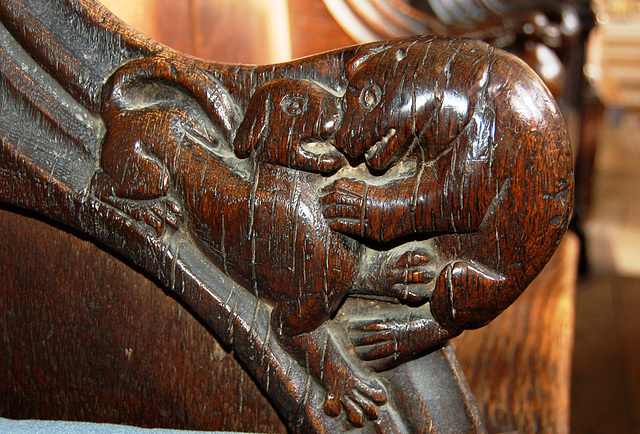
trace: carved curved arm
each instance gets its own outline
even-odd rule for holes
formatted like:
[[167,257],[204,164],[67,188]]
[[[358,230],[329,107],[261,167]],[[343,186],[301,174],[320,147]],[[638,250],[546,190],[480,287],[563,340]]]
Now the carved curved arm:
[[[415,37],[352,47],[278,65],[252,66],[225,65],[184,56],[136,34],[91,0],[28,1],[6,0],[0,8],[0,51],[2,82],[1,154],[2,200],[38,211],[101,241],[153,275],[198,313],[255,376],[294,431],[336,431],[348,426],[387,425],[398,431],[411,431],[427,419],[444,428],[453,426],[416,404],[416,409],[403,409],[413,393],[423,393],[401,379],[421,377],[419,370],[454,369],[440,351],[383,374],[373,374],[353,355],[347,324],[372,305],[354,294],[374,298],[374,314],[397,325],[377,328],[398,338],[394,363],[435,346],[466,328],[483,325],[511,303],[541,269],[564,231],[571,203],[570,160],[562,122],[552,99],[527,68],[514,58],[469,40]],[[330,190],[346,180],[364,189],[351,191],[348,200]],[[462,409],[458,427],[477,430],[479,422]],[[455,380],[451,385],[451,403],[465,386]],[[369,356],[380,357],[391,354],[374,350]]]

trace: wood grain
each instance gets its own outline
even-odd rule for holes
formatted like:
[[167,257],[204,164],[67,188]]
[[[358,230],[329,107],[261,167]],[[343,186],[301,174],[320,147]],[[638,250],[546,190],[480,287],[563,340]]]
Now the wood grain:
[[[46,12],[35,4],[10,0],[2,7],[3,69],[9,87],[0,94],[8,115],[2,124],[2,201],[43,213],[103,243],[146,271],[198,316],[237,355],[293,431],[333,431],[355,426],[407,432],[427,421],[437,429],[482,430],[465,385],[442,345],[465,329],[484,326],[510,305],[542,268],[558,244],[570,216],[572,191],[570,147],[559,111],[543,83],[521,61],[482,42],[441,37],[414,37],[347,48],[282,64],[254,66],[209,62],[183,55],[145,38],[116,20],[92,0],[62,0]],[[83,335],[103,339],[116,351],[111,364],[144,353],[143,372],[156,357],[151,346],[141,349],[126,340],[120,327],[102,332],[89,326]],[[135,304],[129,312],[116,280],[109,299],[72,307],[83,315],[113,303],[125,316],[108,318],[119,326],[164,306]],[[212,10],[191,4],[175,16],[189,21],[191,47],[196,53],[210,41],[200,33]],[[181,345],[193,339],[177,336],[178,347],[158,363],[162,380],[149,379],[153,388],[171,387],[171,374],[184,372]],[[223,25],[216,34],[233,55],[240,50],[226,39]],[[425,385],[435,379],[451,382],[436,393]],[[194,367],[187,381],[192,391],[201,371]],[[234,417],[243,417],[244,394],[241,390],[233,407],[243,408]],[[163,326],[177,324],[176,313],[168,309]],[[447,415],[447,400],[458,401],[460,411]],[[106,408],[128,397],[118,395],[105,400]],[[165,327],[153,326],[153,334],[171,337]],[[87,345],[97,358],[100,346],[90,339]],[[46,84],[34,89],[24,83],[33,79]],[[64,319],[65,302],[52,312]],[[142,326],[140,334],[152,336],[150,326]],[[110,385],[120,393],[118,380],[111,378]],[[93,57],[82,54],[91,46]]]
[[551,260],[540,275],[514,304],[485,328],[466,332],[453,341],[456,353],[478,403],[489,432],[502,432],[515,431],[525,433],[551,432],[569,433],[571,370],[575,316],[575,280],[577,276],[578,242],[574,234],[568,234]]
[[145,276],[94,244],[45,221],[3,207],[0,213],[0,297],[0,346],[4,349],[0,361],[0,416],[17,419],[71,420],[128,424],[143,427],[206,430],[233,430],[253,432],[286,432],[283,423],[252,379],[239,365],[232,352],[220,345],[205,326],[194,317],[192,313]]
[[289,8],[292,50],[292,57],[297,58],[325,51],[355,44],[356,42],[350,37],[345,32],[342,28],[331,15],[322,1],[312,0],[289,0]]
[[291,56],[289,37],[289,18],[285,0],[269,2],[258,0],[187,0],[183,1],[163,0],[105,0],[101,2],[116,15],[133,27],[150,37],[179,51],[206,59],[234,63],[263,64],[289,60]]

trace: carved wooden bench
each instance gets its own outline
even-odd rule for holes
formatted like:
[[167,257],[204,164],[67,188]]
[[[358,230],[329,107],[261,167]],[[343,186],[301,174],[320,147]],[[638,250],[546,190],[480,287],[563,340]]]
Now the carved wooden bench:
[[[139,36],[90,1],[9,2],[2,6],[2,200],[34,211],[95,239],[153,277],[207,325],[249,371],[291,430],[339,430],[354,426],[406,431],[429,425],[437,430],[483,430],[475,406],[446,341],[467,329],[483,326],[510,305],[548,261],[566,228],[571,206],[571,157],[564,126],[551,97],[536,76],[518,60],[477,41],[415,37],[348,48],[281,65],[257,67],[218,64],[185,57]],[[202,348],[203,334],[184,339],[182,326],[203,331],[196,322],[166,308],[167,298],[146,296],[129,312],[110,313],[143,333],[150,323],[134,314],[157,315],[156,303],[164,303],[159,329],[146,331],[156,338],[173,336],[190,347]],[[153,397],[151,386],[168,387],[167,374],[184,375],[184,354],[172,351],[172,356],[135,372],[157,372],[163,383],[144,382],[136,388]],[[138,345],[124,345],[123,335],[102,337],[100,327],[81,334],[89,343],[122,346],[106,364],[135,362]],[[218,368],[223,376],[230,359],[212,339],[207,351],[189,356],[206,361],[195,370],[205,377]],[[128,401],[126,381],[116,378],[100,396],[111,402]],[[112,304],[99,297],[83,307],[87,316]],[[244,409],[243,393],[257,396],[256,387],[242,384],[235,398]],[[166,416],[172,425],[195,414],[191,408]],[[193,383],[180,383],[186,396],[203,383],[187,369]],[[60,312],[52,321],[63,319],[69,307],[56,303],[44,312]],[[121,308],[139,298],[133,290],[113,304]],[[223,387],[202,392],[226,397]],[[234,363],[234,376],[247,378]],[[228,427],[243,417],[234,412]],[[24,314],[32,305],[15,306]],[[42,339],[53,339],[57,327]],[[204,425],[209,413],[199,412]]]

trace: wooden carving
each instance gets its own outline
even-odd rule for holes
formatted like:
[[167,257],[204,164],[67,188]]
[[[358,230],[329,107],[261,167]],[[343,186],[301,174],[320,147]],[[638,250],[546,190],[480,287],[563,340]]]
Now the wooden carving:
[[[415,431],[429,420],[443,430],[482,430],[476,415],[456,419],[411,396],[439,372],[451,375],[452,363],[438,372],[438,354],[450,359],[450,349],[429,353],[466,329],[482,327],[510,305],[540,271],[559,243],[570,217],[572,198],[571,155],[563,121],[551,96],[536,75],[517,58],[474,40],[421,36],[355,46],[278,65],[254,66],[219,64],[184,56],[138,35],[90,0],[29,1],[7,0],[0,9],[2,46],[1,199],[42,213],[96,238],[150,272],[205,320],[221,340],[233,348],[294,431],[329,431],[362,425],[366,430]],[[472,409],[463,389],[454,392]]]

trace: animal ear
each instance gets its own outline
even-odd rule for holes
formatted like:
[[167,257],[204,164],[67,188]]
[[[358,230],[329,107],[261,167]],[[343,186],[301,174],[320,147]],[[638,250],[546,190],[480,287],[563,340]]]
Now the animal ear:
[[236,133],[233,143],[234,150],[237,156],[241,158],[245,158],[255,152],[260,152],[266,138],[269,132],[269,114],[271,111],[269,93],[259,89],[251,98],[247,111]]
[[[399,61],[402,59],[398,58],[398,53],[406,43],[406,42],[402,40],[400,41],[396,41],[368,44],[358,49],[350,59],[349,58],[345,67],[347,75],[349,76],[353,75],[358,68],[366,61],[373,56],[392,49]],[[406,57],[406,52],[400,55],[401,58]]]
[[363,63],[373,55],[376,53],[369,51],[362,55],[353,58],[348,61],[346,68],[347,76],[352,76],[358,68]]
[[386,51],[391,45],[387,41],[382,43],[376,43],[363,46],[357,49],[352,57],[348,59],[347,63],[345,68],[348,76],[353,75],[358,68],[367,60],[373,56],[380,53]]

